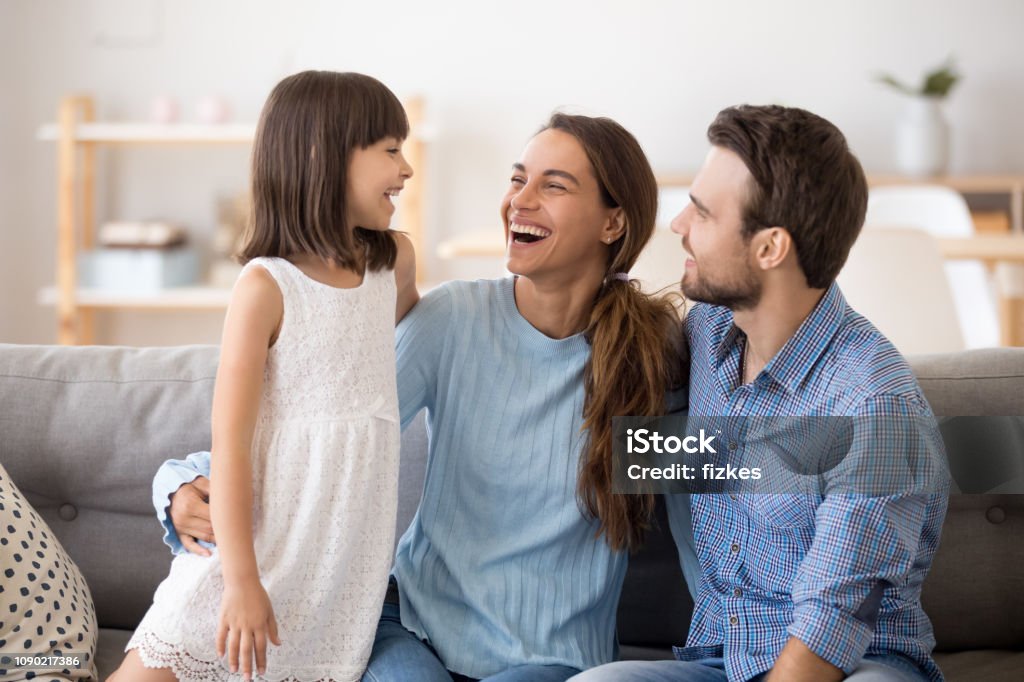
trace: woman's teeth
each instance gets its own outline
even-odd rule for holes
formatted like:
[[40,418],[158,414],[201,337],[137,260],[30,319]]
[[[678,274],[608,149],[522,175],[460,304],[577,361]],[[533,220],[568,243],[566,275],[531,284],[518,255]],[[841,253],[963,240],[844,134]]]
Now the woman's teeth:
[[532,225],[524,225],[513,222],[510,225],[510,232],[512,233],[514,241],[522,243],[530,243],[544,239],[550,235],[551,231],[541,227]]

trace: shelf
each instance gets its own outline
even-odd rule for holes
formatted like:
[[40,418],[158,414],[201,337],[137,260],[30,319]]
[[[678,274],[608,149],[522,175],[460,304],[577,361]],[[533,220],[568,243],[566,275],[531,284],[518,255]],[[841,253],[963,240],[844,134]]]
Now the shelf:
[[[37,140],[55,142],[57,157],[57,250],[56,285],[39,291],[38,302],[56,308],[57,342],[61,344],[90,344],[95,336],[95,310],[194,310],[225,311],[230,299],[230,289],[207,286],[184,287],[142,292],[91,289],[78,286],[77,259],[80,251],[94,248],[96,243],[97,193],[97,150],[106,145],[149,145],[171,147],[176,145],[203,144],[215,145],[252,144],[257,128],[255,123],[202,124],[198,123],[96,122],[94,101],[87,95],[70,95],[61,99],[56,123],[41,124],[36,133]],[[424,264],[422,193],[424,181],[422,171],[404,193],[397,229],[409,235],[416,247],[417,277],[421,283],[426,271]],[[414,168],[426,170],[422,133],[423,103],[419,98],[411,98],[404,102],[411,126],[404,154]]]
[[[186,124],[114,123],[78,123],[74,130],[74,140],[79,143],[87,142],[98,143],[250,143],[254,137],[256,125],[244,123],[224,124]],[[60,136],[60,127],[56,124],[45,124],[37,130],[37,139],[45,141],[57,141]]]
[[[224,288],[196,286],[170,288],[156,292],[121,292],[81,288],[76,290],[75,303],[80,308],[102,309],[106,308],[129,309],[161,309],[226,310],[232,290]],[[57,288],[52,286],[41,289],[36,300],[43,305],[56,305],[58,300]]]

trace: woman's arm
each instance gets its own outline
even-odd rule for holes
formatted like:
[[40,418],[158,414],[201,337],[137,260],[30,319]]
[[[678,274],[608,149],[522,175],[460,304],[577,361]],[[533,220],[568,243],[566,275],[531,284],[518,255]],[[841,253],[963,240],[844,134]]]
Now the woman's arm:
[[402,320],[405,316],[416,304],[419,300],[419,294],[416,285],[416,268],[414,247],[411,241],[405,234],[397,232],[394,235],[398,248],[398,253],[395,265],[395,271],[397,294],[396,324]]
[[258,670],[265,668],[266,637],[277,643],[276,625],[269,600],[259,581],[252,536],[252,481],[251,450],[263,387],[263,377],[269,349],[276,337],[283,315],[282,294],[270,274],[262,268],[253,268],[242,275],[235,286],[225,320],[220,359],[213,399],[211,477],[211,516],[220,554],[225,586],[217,638],[218,654],[223,655],[226,646],[230,667],[248,676],[255,653]]

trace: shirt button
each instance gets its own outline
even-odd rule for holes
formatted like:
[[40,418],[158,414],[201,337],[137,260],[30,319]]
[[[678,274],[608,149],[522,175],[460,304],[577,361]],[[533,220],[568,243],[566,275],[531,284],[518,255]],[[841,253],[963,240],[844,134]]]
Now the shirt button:
[[729,623],[734,626],[738,624],[738,617],[737,617],[733,615],[729,617]]
[[739,588],[734,588],[733,593],[734,597],[741,597],[742,595],[742,590]]
[[739,544],[735,543],[733,543],[730,548],[731,552],[734,554],[738,554],[740,550],[740,548]]
[[734,500],[733,501],[737,500],[737,496],[734,494],[730,494],[729,496],[730,500]]
[[730,451],[732,451],[736,450],[738,446],[736,442],[734,441],[730,441],[728,446]]

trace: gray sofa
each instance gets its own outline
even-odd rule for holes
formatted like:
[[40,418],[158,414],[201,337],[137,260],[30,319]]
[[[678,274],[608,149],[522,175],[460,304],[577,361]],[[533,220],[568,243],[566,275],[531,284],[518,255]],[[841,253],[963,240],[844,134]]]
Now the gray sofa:
[[[92,590],[101,628],[98,664],[103,676],[119,664],[126,639],[148,606],[156,585],[166,574],[170,560],[152,511],[150,481],[161,461],[210,446],[209,413],[218,349],[208,346],[162,348],[0,346],[0,461],[77,561]],[[923,603],[935,626],[939,662],[949,680],[1022,680],[1024,671],[1024,495],[954,495],[951,501],[940,548],[924,590]],[[623,658],[668,658],[670,645],[684,641],[692,605],[683,582],[672,542],[663,521],[631,563],[619,610],[619,629]],[[944,415],[1024,415],[1024,349],[999,349],[911,359],[912,365],[936,413]],[[421,489],[425,455],[425,432],[420,421],[403,434],[399,531],[403,530],[415,510]]]

